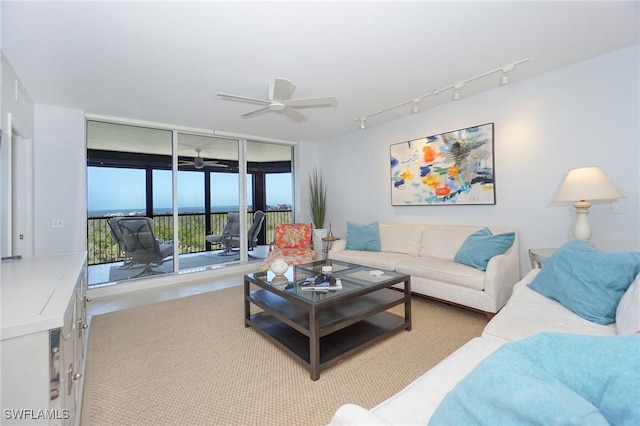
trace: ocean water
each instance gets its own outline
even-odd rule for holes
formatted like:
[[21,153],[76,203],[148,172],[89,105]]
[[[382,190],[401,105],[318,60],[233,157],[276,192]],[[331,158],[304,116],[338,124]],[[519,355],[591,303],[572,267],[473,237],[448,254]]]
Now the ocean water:
[[[143,215],[145,214],[145,207],[132,209],[118,209],[94,210],[88,211],[88,217],[100,217],[123,216],[134,215],[138,214]],[[204,214],[204,207],[178,207],[178,213],[181,214],[193,213],[200,214]],[[228,205],[226,206],[213,206],[211,210],[214,213],[239,211],[239,206]],[[172,214],[172,207],[165,207],[163,208],[156,208],[154,213],[158,215],[165,214]],[[274,210],[278,209],[283,210],[287,210],[291,209],[291,206],[285,205],[279,205],[275,206],[268,206],[268,210]],[[248,211],[253,211],[252,206],[248,206]]]
[[[92,210],[88,211],[88,217],[94,217],[119,216],[125,216],[138,214],[145,214],[146,211],[144,207],[131,209],[120,209]],[[178,207],[178,214],[195,213],[204,213],[204,207]],[[239,207],[237,206],[216,206],[212,207],[212,213],[221,212],[238,211]],[[154,208],[154,214],[172,214],[172,207],[165,207],[161,208]]]

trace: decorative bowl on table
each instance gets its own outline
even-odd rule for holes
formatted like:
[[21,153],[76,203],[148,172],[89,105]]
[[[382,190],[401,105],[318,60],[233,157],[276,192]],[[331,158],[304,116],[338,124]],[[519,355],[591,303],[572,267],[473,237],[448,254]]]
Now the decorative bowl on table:
[[271,264],[270,268],[273,273],[277,276],[281,276],[288,270],[289,266],[284,260],[285,259],[277,259]]

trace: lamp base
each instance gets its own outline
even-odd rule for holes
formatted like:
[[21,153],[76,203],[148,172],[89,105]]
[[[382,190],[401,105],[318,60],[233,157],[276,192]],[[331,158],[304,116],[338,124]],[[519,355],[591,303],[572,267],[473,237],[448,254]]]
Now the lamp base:
[[576,239],[588,241],[591,237],[592,233],[588,218],[589,211],[592,205],[591,203],[582,200],[575,203],[574,205],[576,212],[576,221],[574,231],[574,235]]

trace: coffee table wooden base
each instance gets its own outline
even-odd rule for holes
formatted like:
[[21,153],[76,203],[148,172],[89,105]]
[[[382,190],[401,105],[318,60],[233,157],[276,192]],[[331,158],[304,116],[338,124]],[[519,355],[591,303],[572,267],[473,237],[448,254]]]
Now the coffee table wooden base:
[[[319,379],[321,371],[397,332],[411,329],[411,308],[410,280],[409,276],[402,276],[398,283],[404,283],[404,291],[400,292],[386,287],[365,289],[361,292],[323,304],[305,304],[294,298],[290,298],[284,293],[277,294],[259,283],[246,277],[244,282],[245,306],[245,326],[253,328],[310,370],[311,380]],[[387,311],[388,309],[401,304],[405,304],[404,317]],[[251,304],[263,310],[255,314],[250,313]],[[263,288],[251,292],[251,283]]]

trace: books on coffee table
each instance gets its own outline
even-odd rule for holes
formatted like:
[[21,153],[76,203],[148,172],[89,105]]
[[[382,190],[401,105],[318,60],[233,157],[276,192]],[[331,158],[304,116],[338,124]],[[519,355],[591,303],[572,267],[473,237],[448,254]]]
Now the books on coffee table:
[[342,289],[342,286],[340,278],[335,278],[329,275],[323,275],[316,276],[310,277],[299,283],[300,289],[306,291],[328,291]]

